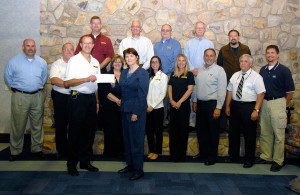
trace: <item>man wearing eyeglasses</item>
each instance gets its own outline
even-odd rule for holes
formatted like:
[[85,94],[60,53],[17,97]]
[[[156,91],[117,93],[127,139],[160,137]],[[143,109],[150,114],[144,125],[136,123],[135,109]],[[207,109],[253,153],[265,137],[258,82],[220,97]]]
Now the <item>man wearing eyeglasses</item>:
[[[161,40],[154,45],[154,55],[159,57],[161,59],[162,65],[162,71],[169,77],[172,72],[173,72],[175,68],[175,64],[177,55],[182,53],[182,51],[180,43],[176,40],[171,38],[172,32],[172,27],[168,24],[164,24],[161,29]],[[167,95],[164,99],[164,126],[167,126],[169,122],[168,117],[169,103]]]
[[69,100],[69,107],[70,117],[68,133],[69,144],[68,149],[69,149],[67,163],[68,173],[72,176],[78,176],[77,165],[79,161],[80,164],[80,168],[93,172],[97,172],[99,169],[91,165],[90,158],[91,158],[90,154],[96,130],[96,115],[99,110],[99,107],[97,91],[96,74],[100,74],[100,67],[99,62],[90,54],[94,46],[94,40],[88,35],[82,37],[80,44],[82,49],[81,52],[71,58],[68,62],[65,78],[64,87],[69,89],[70,93]]
[[154,54],[153,46],[151,40],[141,35],[142,28],[140,20],[136,19],[134,19],[131,24],[131,28],[132,36],[126,38],[122,40],[119,46],[119,55],[123,56],[123,51],[128,48],[134,48],[138,53],[140,57],[139,62],[141,67],[145,69],[146,70],[148,70],[150,66],[150,62],[151,58]]

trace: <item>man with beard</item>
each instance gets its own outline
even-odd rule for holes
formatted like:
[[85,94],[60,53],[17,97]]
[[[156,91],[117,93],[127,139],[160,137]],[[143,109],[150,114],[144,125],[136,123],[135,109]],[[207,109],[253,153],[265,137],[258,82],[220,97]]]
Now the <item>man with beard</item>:
[[195,76],[195,82],[196,84],[194,88],[197,97],[194,98],[193,103],[193,109],[196,113],[196,121],[197,125],[196,128],[199,144],[199,148],[201,149],[200,154],[204,156],[206,159],[204,164],[208,166],[215,164],[217,160],[219,140],[219,119],[222,107],[224,103],[226,92],[226,75],[224,69],[215,63],[216,59],[216,53],[214,49],[209,48],[204,51],[204,57],[205,65],[198,70],[197,78]]
[[36,55],[36,45],[34,40],[30,39],[24,39],[22,48],[23,52],[9,60],[5,68],[4,74],[4,78],[7,85],[12,91],[11,102],[11,120],[10,143],[10,150],[11,154],[8,160],[13,161],[19,159],[23,149],[25,128],[28,118],[29,118],[31,126],[31,151],[33,155],[40,158],[44,157],[42,150],[44,134],[43,127],[44,103],[44,96],[42,92],[44,86],[47,80],[47,64],[45,60]]
[[[240,70],[240,66],[239,59],[243,54],[247,54],[252,55],[248,46],[241,43],[239,41],[240,34],[238,30],[233,29],[228,32],[229,43],[221,48],[217,59],[217,64],[223,67],[226,73],[227,78],[227,82],[229,82],[229,80],[235,72],[239,71]],[[222,113],[220,120],[220,126],[221,130],[226,131],[227,131],[227,119],[225,113],[225,106],[223,106]]]
[[260,74],[263,78],[265,85],[266,89],[266,93],[263,102],[261,110],[260,121],[261,130],[260,141],[260,149],[261,153],[260,158],[255,162],[260,163],[273,163],[269,171],[275,172],[280,171],[283,166],[284,156],[285,130],[287,123],[286,106],[289,106],[294,93],[295,88],[291,73],[287,67],[283,65],[278,62],[279,56],[279,50],[278,46],[274,45],[269,45],[266,49],[266,60],[269,63],[260,69]]
[[221,48],[217,59],[217,64],[223,67],[226,73],[227,79],[228,82],[229,80],[233,74],[234,73],[240,70],[240,66],[239,59],[243,54],[247,54],[251,55],[251,53],[249,47],[239,42],[239,38],[240,34],[238,30],[233,29],[229,31],[228,36],[229,40],[229,44],[226,45]]

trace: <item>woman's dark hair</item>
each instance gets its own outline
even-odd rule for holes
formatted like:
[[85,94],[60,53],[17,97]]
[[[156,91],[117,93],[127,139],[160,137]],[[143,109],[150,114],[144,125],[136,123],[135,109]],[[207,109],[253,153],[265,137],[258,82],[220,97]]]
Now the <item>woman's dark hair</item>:
[[152,59],[156,58],[157,60],[158,58],[159,66],[158,70],[162,70],[162,66],[161,59],[157,56],[153,56],[150,61],[149,76],[150,78],[155,76],[155,74],[153,68],[151,66]]
[[132,54],[136,56],[137,58],[137,64],[139,64],[139,56],[137,51],[133,48],[127,48],[127,49],[123,51],[123,57],[125,60],[125,55],[128,54]]

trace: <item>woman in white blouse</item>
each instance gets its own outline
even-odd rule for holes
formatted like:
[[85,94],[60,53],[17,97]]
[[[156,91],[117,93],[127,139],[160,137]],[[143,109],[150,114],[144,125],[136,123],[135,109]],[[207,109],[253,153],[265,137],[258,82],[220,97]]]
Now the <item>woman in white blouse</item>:
[[163,73],[161,69],[162,68],[161,59],[157,56],[153,56],[150,61],[150,70],[149,68],[150,80],[149,89],[147,97],[147,102],[148,106],[147,111],[147,124],[146,128],[148,144],[149,150],[150,152],[147,157],[150,160],[155,160],[159,157],[157,156],[162,153],[162,142],[163,140],[162,131],[164,115],[164,108],[163,99],[165,98],[167,90],[167,85],[168,79],[167,75]]

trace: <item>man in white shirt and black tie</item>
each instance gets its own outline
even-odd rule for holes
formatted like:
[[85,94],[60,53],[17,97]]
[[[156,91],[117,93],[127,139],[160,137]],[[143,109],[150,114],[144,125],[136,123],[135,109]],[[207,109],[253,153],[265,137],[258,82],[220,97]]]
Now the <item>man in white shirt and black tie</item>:
[[230,80],[227,88],[226,105],[226,114],[229,118],[230,125],[229,126],[229,157],[225,160],[228,162],[235,162],[239,161],[240,149],[240,134],[243,133],[245,142],[245,158],[243,168],[251,168],[255,161],[256,137],[257,121],[264,96],[266,91],[262,77],[256,72],[251,68],[253,63],[253,58],[248,54],[243,54],[239,59],[241,71],[234,73]]

